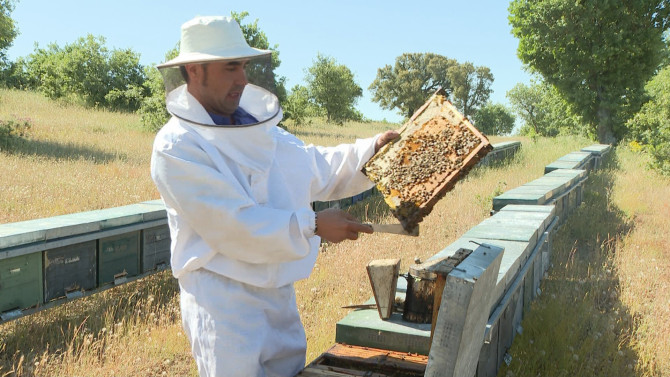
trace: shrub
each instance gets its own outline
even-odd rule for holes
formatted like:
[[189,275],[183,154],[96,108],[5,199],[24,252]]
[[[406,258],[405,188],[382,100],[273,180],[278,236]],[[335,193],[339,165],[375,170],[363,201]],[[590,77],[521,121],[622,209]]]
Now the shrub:
[[25,136],[32,125],[32,121],[28,118],[16,118],[18,119],[0,120],[0,150],[10,149],[20,140]]

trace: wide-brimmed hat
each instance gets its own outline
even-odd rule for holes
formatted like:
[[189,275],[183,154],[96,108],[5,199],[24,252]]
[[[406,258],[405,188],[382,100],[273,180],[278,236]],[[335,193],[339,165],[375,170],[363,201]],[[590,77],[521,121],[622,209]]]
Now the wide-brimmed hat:
[[193,63],[204,63],[218,61],[230,61],[248,59],[270,55],[273,51],[259,49],[251,47],[247,44],[240,27],[236,20],[231,17],[213,16],[197,17],[183,24],[181,30],[180,52],[177,57],[157,66],[159,68],[175,67]]

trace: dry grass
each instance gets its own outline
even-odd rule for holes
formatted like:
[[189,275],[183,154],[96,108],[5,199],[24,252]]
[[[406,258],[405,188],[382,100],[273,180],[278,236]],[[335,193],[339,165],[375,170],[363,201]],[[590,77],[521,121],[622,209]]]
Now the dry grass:
[[[602,186],[612,182],[612,195],[595,190],[578,213],[582,221],[564,226],[555,244],[557,250],[554,268],[542,287],[544,292],[523,324],[525,331],[514,344],[512,367],[503,371],[523,375],[589,375],[563,372],[541,357],[539,347],[567,365],[577,355],[580,361],[612,354],[624,361],[609,360],[615,370],[642,376],[667,374],[668,295],[668,235],[659,229],[668,229],[668,181],[643,170],[639,155],[621,152],[621,167],[613,167],[600,181]],[[10,222],[127,204],[159,197],[148,175],[149,154],[153,135],[138,130],[138,117],[59,106],[31,93],[0,91],[0,116],[31,117],[34,126],[27,141],[12,153],[0,152],[0,222]],[[0,376],[182,376],[197,375],[179,319],[178,290],[169,272],[164,272],[0,326]],[[335,323],[348,313],[340,306],[363,302],[372,296],[365,270],[368,261],[400,256],[404,272],[416,256],[423,259],[433,255],[489,215],[492,196],[541,176],[545,165],[590,143],[585,139],[571,138],[532,140],[514,137],[524,143],[521,152],[507,165],[475,169],[438,203],[422,223],[420,238],[377,234],[363,235],[356,241],[323,246],[311,277],[296,284],[299,304],[308,339],[308,362],[334,343]],[[288,128],[309,143],[331,145],[370,135],[399,126],[385,123],[330,125],[314,120],[308,128]],[[394,222],[381,198],[372,196],[349,210],[365,221]],[[563,318],[553,333],[539,317]],[[604,352],[593,352],[593,347],[606,345]],[[566,307],[576,309],[566,317]],[[535,342],[521,351],[520,344],[528,344]],[[642,173],[647,184],[640,185]]]
[[670,375],[670,343],[667,336],[670,332],[670,293],[669,289],[670,225],[670,181],[644,169],[644,158],[620,147],[607,166],[589,176],[583,204],[557,233],[553,243],[553,264],[541,286],[543,292],[523,321],[523,333],[516,338],[510,352],[513,360],[509,366],[503,364],[499,376],[666,376]]
[[139,117],[133,114],[123,114],[89,110],[72,106],[62,106],[35,93],[15,91],[0,90],[0,119],[30,118],[32,125],[28,138],[11,150],[0,153],[0,164],[2,168],[0,212],[0,223],[12,222],[129,204],[160,198],[150,177],[148,168],[154,135],[139,129]]

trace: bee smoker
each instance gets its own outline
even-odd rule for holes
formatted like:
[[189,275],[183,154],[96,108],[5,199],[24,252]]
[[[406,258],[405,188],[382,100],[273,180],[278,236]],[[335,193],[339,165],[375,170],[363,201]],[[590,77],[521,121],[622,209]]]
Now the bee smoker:
[[409,271],[406,276],[402,275],[407,279],[407,288],[403,311],[403,320],[415,323],[434,323],[441,302],[442,294],[446,281],[446,277],[463,260],[472,253],[472,250],[460,248],[453,256],[432,260],[425,263],[418,263],[410,266]]

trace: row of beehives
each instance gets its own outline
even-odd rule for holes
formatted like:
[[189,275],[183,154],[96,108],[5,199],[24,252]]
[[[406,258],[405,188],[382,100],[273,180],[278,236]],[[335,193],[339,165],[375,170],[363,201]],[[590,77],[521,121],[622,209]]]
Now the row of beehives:
[[[80,297],[154,272],[169,265],[169,230],[166,224],[165,211],[160,200],[127,206],[0,225],[0,323]],[[374,193],[373,189],[353,197],[326,203],[313,203],[317,210],[334,206],[345,207],[367,198]],[[509,142],[498,145],[499,156],[508,156],[518,148],[518,142]]]
[[153,273],[169,265],[170,251],[170,236],[164,207],[161,200],[156,200],[132,205],[0,225],[0,323],[47,308]]
[[[479,162],[480,165],[489,165],[509,159],[518,151],[521,145],[520,141],[510,141],[498,143],[493,145],[493,150],[488,153],[484,159]],[[373,195],[378,192],[376,187],[373,188],[355,196],[338,200],[323,202],[315,202],[311,205],[315,211],[317,211],[329,208],[344,208],[357,203]]]
[[[540,293],[540,282],[549,265],[552,233],[581,202],[583,184],[590,170],[600,167],[602,158],[610,151],[610,146],[597,144],[568,154],[545,167],[545,176],[493,198],[493,214],[430,259],[449,257],[463,248],[474,249],[491,245],[504,248],[500,261],[496,282],[492,286],[492,302],[488,318],[474,327],[463,317],[462,323],[450,323],[447,333],[459,335],[458,344],[447,344],[436,352],[435,341],[431,342],[431,325],[406,322],[399,313],[393,313],[389,320],[381,320],[376,309],[354,310],[337,324],[335,354],[330,350],[306,367],[301,376],[310,376],[313,371],[321,373],[339,363],[336,359],[342,359],[343,345],[347,345],[346,351],[358,347],[377,349],[380,355],[387,354],[386,359],[403,358],[402,353],[430,355],[430,359],[444,361],[438,368],[432,368],[428,357],[411,364],[402,364],[407,370],[394,370],[395,375],[409,376],[423,375],[424,371],[417,364],[424,363],[425,375],[442,376],[474,375],[479,376],[495,376],[516,333],[522,330],[520,324],[525,312],[530,306],[529,302]],[[400,278],[396,298],[404,301],[406,290],[404,280]],[[478,306],[471,303],[471,308],[464,308],[464,316],[475,317]],[[470,264],[485,263],[474,258]],[[348,368],[354,368],[352,360],[347,361]],[[475,347],[462,347],[469,342]],[[461,339],[474,336],[478,339]]]

